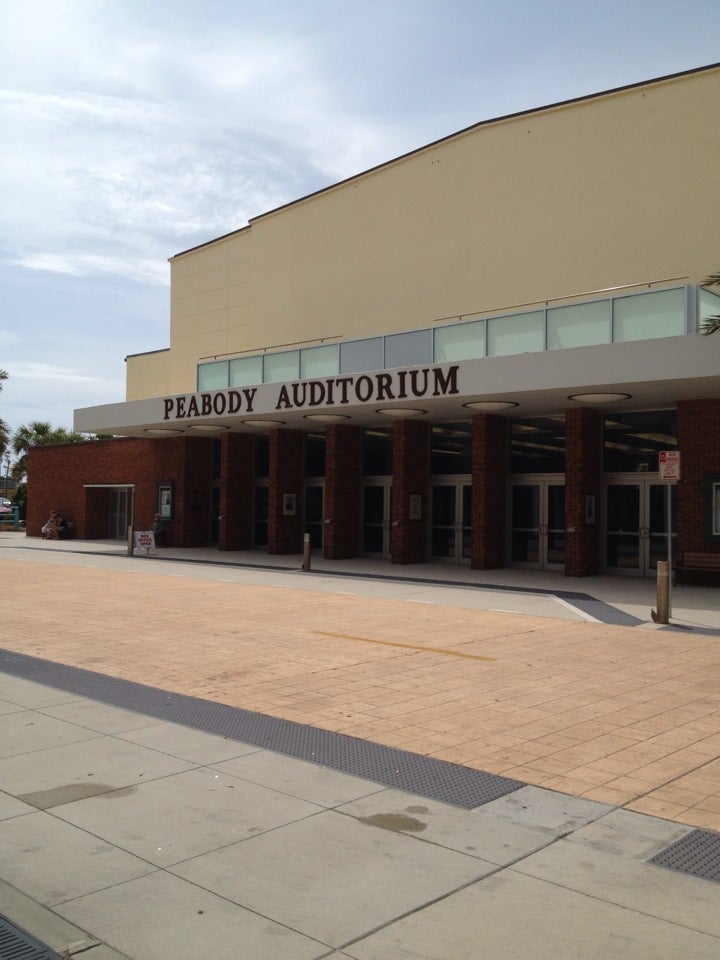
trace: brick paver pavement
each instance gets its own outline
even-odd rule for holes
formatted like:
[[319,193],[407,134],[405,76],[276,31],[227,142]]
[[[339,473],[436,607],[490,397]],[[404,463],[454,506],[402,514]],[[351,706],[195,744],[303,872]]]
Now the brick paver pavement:
[[174,577],[156,573],[100,570],[15,560],[1,562],[3,646],[19,652],[312,725],[515,778],[525,782],[710,829],[720,830],[720,643],[716,637],[665,631],[661,632],[407,602]]

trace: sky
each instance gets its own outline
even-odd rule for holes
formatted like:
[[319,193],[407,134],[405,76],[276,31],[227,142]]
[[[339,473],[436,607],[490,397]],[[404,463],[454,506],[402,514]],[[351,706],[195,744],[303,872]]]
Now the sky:
[[[707,65],[720,60],[716,0],[377,0],[69,0],[0,0],[0,367],[10,374],[0,395],[0,416],[12,430],[36,420],[71,429],[74,409],[125,400],[125,356],[169,346],[169,257],[245,225],[250,218],[483,120]],[[708,122],[715,122],[716,105],[708,105]]]

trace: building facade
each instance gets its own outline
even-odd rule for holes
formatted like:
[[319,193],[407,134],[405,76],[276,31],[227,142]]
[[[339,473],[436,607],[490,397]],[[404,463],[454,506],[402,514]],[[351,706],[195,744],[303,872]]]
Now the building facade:
[[[720,336],[698,336],[703,318],[720,313],[720,297],[701,285],[720,257],[719,183],[720,131],[707,115],[720,93],[720,69],[717,65],[479,124],[252,220],[247,227],[172,257],[170,348],[128,357],[126,401],[76,411],[74,429],[119,438],[31,451],[28,533],[35,534],[51,508],[73,516],[79,537],[123,536],[128,523],[146,529],[156,509],[165,516],[168,544],[300,553],[305,533],[325,558],[380,557],[397,564],[442,560],[485,568],[519,565],[583,576],[606,570],[648,576],[669,550],[720,552]],[[681,474],[671,486],[662,479],[659,463],[680,453]]]

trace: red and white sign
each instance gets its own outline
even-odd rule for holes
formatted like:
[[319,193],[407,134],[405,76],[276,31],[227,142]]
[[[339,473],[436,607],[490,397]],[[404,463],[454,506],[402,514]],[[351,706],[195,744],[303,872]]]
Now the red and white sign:
[[659,451],[659,479],[662,481],[679,481],[681,468],[681,453],[677,450]]
[[151,550],[155,550],[155,540],[153,531],[134,531],[134,543],[135,549],[143,549],[147,551]]

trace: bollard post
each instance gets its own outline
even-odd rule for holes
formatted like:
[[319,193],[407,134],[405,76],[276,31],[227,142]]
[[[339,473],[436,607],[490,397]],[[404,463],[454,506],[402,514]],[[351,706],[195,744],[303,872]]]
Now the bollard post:
[[662,624],[669,624],[670,584],[670,563],[667,561],[657,561],[657,612],[652,610],[651,615],[654,622]]
[[128,528],[127,551],[127,556],[133,556],[134,552],[134,548],[133,529],[132,525],[129,525]]
[[309,532],[304,534],[303,549],[303,560],[302,569],[308,571],[311,569],[311,551],[310,536]]

